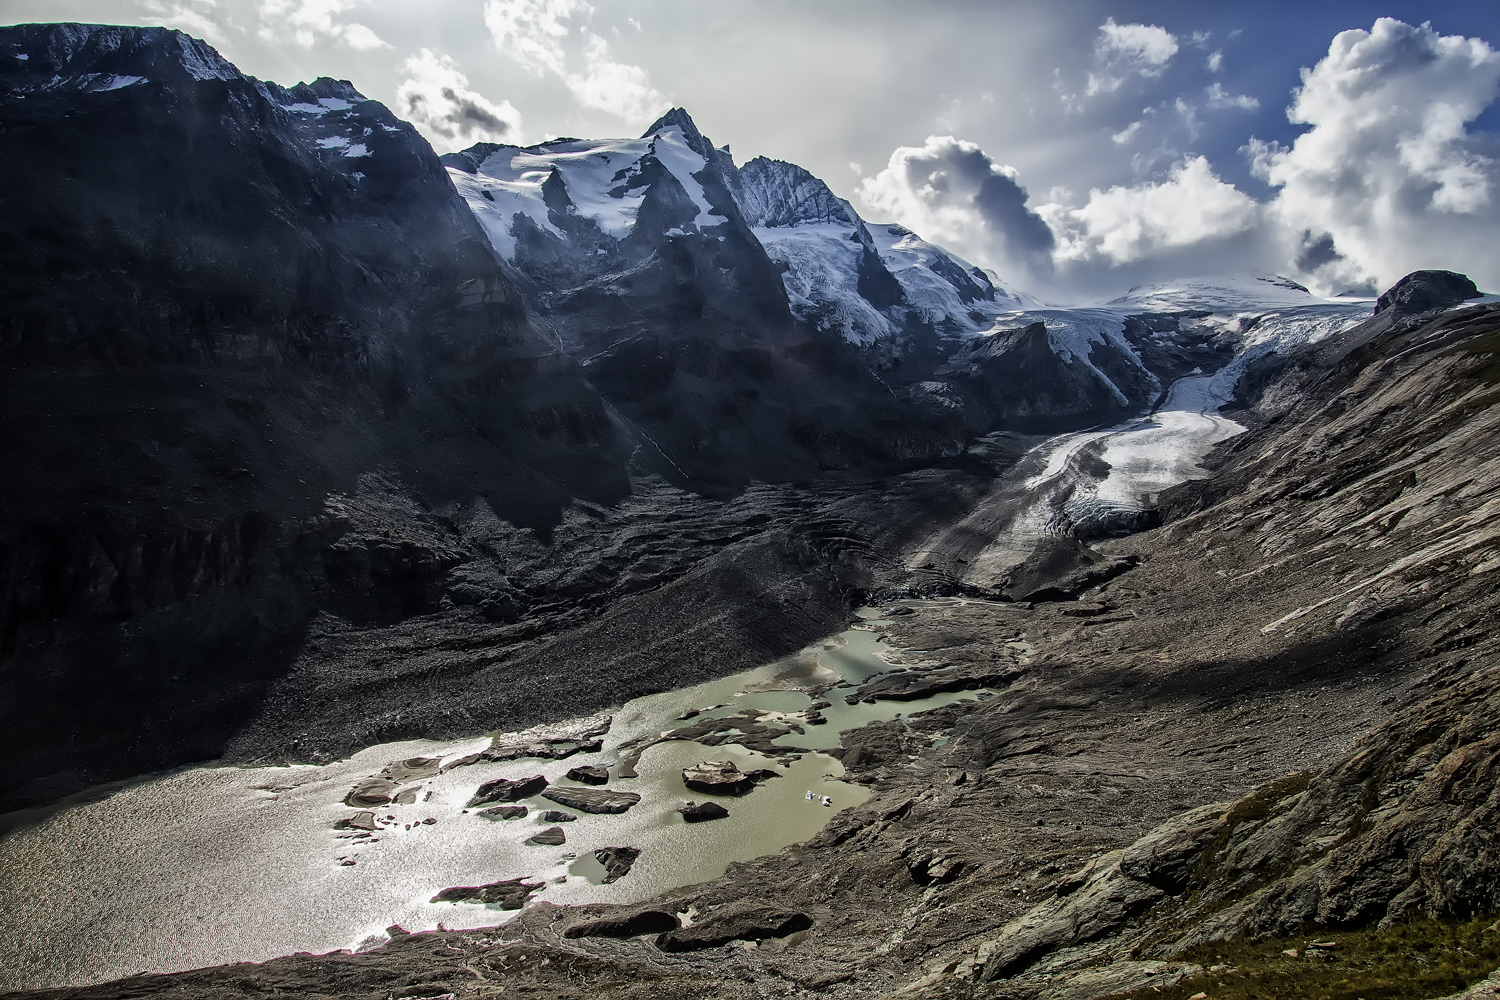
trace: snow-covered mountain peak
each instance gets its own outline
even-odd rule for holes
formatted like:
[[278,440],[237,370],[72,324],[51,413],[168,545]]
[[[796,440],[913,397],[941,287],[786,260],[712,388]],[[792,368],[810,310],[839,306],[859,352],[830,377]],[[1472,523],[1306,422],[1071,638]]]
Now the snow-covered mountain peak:
[[[714,152],[684,113],[676,117],[668,115],[642,138],[596,140],[560,139],[526,147],[482,143],[442,158],[454,183],[476,214],[498,253],[513,261],[526,234],[541,232],[566,242],[568,219],[578,219],[590,232],[618,242],[633,234],[651,188],[661,184],[681,190],[675,199],[661,194],[677,208],[662,220],[662,231],[673,235],[708,230],[728,221],[709,201],[702,178],[709,161],[693,147],[695,141]],[[589,237],[587,251],[591,255],[604,248],[594,245]]]
[[642,138],[651,138],[669,130],[676,130],[688,147],[706,159],[712,156],[713,146],[701,132],[687,111],[679,107],[674,107],[655,122],[642,134]]

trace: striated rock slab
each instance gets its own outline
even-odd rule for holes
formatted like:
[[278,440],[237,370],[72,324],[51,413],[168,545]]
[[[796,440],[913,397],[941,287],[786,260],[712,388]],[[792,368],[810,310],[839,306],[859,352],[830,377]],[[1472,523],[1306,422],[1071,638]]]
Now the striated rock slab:
[[606,767],[591,765],[584,765],[571,768],[565,773],[568,779],[591,785],[606,785],[609,780],[609,772]]
[[502,778],[483,783],[469,800],[466,807],[470,808],[492,802],[514,802],[537,794],[547,787],[547,782],[544,776],[536,775],[531,777],[511,780]]
[[597,814],[617,814],[625,812],[641,800],[641,795],[631,792],[564,786],[551,786],[541,792],[541,796],[562,805],[585,812]]
[[432,898],[430,902],[471,902],[492,905],[498,904],[502,909],[511,910],[521,909],[533,893],[543,887],[543,882],[531,883],[519,878],[475,886],[452,887],[444,889]]
[[806,912],[754,902],[744,902],[729,905],[699,920],[691,926],[669,931],[658,936],[655,943],[660,950],[668,952],[682,952],[716,947],[738,940],[759,940],[783,937],[811,927],[814,919]]
[[559,846],[567,842],[565,833],[560,826],[552,826],[527,839],[526,844],[545,846]]
[[478,815],[491,819],[502,820],[512,820],[526,817],[530,810],[524,805],[499,805],[480,810]]

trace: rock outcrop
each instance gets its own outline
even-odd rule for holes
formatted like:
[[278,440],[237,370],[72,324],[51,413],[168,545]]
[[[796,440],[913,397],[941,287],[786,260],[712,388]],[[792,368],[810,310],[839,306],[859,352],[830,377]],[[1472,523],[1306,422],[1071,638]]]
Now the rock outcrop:
[[535,775],[527,778],[515,779],[498,778],[481,784],[467,802],[467,807],[472,808],[492,802],[515,802],[544,792],[548,787],[546,779],[543,775]]
[[812,917],[804,912],[759,902],[747,902],[729,905],[697,920],[691,926],[665,932],[656,938],[656,947],[667,952],[684,952],[719,947],[734,941],[755,941],[783,937],[813,927]]
[[543,887],[543,883],[533,883],[518,878],[476,886],[451,887],[443,890],[433,897],[431,902],[470,902],[498,906],[502,909],[511,910],[522,909],[532,894]]
[[617,814],[626,812],[641,800],[641,796],[634,792],[567,786],[550,786],[540,793],[543,797],[568,807],[595,814]]
[[720,795],[741,796],[750,793],[761,781],[782,776],[776,770],[764,768],[743,772],[731,761],[707,761],[685,768],[682,773],[684,785],[691,790]]

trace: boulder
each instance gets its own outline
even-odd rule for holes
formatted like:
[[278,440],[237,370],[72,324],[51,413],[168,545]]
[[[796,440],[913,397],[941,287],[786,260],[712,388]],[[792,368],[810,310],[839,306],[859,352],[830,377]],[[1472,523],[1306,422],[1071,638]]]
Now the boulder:
[[570,768],[565,774],[568,779],[591,785],[602,785],[607,784],[609,777],[609,770],[603,766],[585,765]]
[[802,911],[755,902],[739,902],[725,907],[700,919],[691,926],[665,932],[656,938],[656,947],[665,952],[681,952],[716,947],[738,940],[761,940],[766,938],[781,937],[810,928],[813,924],[812,916]]
[[706,802],[698,803],[690,801],[677,810],[686,822],[694,823],[729,817],[729,811],[721,805],[715,802]]
[[561,827],[553,826],[540,832],[527,840],[527,844],[546,846],[560,846],[566,842],[566,836]]
[[576,821],[577,815],[559,810],[545,810],[538,815],[543,822],[552,823],[563,823]]
[[376,818],[373,812],[367,810],[358,812],[352,816],[343,818],[336,822],[334,828],[339,830],[352,829],[367,831],[374,831],[376,827]]
[[529,812],[528,807],[521,805],[499,805],[480,810],[478,815],[491,819],[502,820],[512,820],[526,817]]
[[467,803],[469,808],[492,802],[514,802],[537,794],[547,787],[547,782],[544,776],[536,775],[531,777],[511,780],[502,778],[483,783]]
[[593,852],[595,857],[605,869],[606,875],[602,882],[609,884],[627,875],[641,852],[639,848],[624,846],[613,846],[598,849]]
[[684,784],[691,790],[713,794],[738,796],[746,794],[754,789],[758,779],[750,773],[741,772],[733,762],[723,761],[707,761],[684,769],[682,773]]
[[551,786],[541,792],[543,797],[562,805],[585,812],[597,814],[622,814],[642,799],[638,793],[566,786]]
[[431,902],[472,902],[490,905],[498,904],[502,909],[513,910],[522,908],[532,893],[543,887],[543,883],[530,883],[518,878],[483,885],[445,888],[433,897]]

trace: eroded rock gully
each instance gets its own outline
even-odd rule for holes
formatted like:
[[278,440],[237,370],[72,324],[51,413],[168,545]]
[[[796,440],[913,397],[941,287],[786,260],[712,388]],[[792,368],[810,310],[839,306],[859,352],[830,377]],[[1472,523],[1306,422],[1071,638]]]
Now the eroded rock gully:
[[[1099,544],[1101,552],[1136,564],[1073,602],[997,603],[978,597],[894,601],[874,623],[915,669],[956,670],[1012,661],[1018,634],[1029,647],[1023,671],[994,696],[848,732],[842,742],[848,777],[875,792],[868,804],[840,814],[813,840],[633,909],[532,907],[495,930],[403,936],[367,955],[293,956],[264,964],[141,978],[57,996],[232,996],[277,988],[306,996],[717,997],[901,995],[1087,998],[1196,982],[1203,970],[1179,958],[1193,943],[1262,934],[1358,930],[1413,917],[1463,918],[1500,909],[1500,868],[1491,841],[1500,821],[1494,777],[1500,754],[1500,662],[1497,653],[1500,474],[1499,308],[1477,306],[1366,339],[1357,334],[1308,352],[1248,384],[1269,386],[1239,414],[1253,429],[1217,452],[1215,477],[1167,493],[1160,528]],[[805,915],[812,927],[759,941],[666,954],[650,938],[574,938],[565,931],[588,921],[644,933],[682,915],[725,918],[758,908]]]

